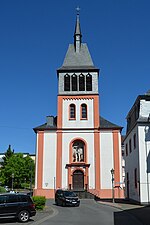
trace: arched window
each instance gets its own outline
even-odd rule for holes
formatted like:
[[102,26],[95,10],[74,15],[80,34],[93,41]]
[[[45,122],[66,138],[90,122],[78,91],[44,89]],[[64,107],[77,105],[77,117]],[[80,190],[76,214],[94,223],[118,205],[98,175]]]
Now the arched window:
[[73,74],[71,78],[72,84],[72,91],[77,91],[77,75]]
[[85,91],[85,76],[82,74],[80,74],[79,79],[79,91]]
[[70,91],[70,77],[67,73],[64,77],[64,91]]
[[75,113],[76,109],[75,104],[70,104],[70,109],[69,116],[70,118],[68,119],[75,119],[76,117],[76,111]]
[[88,74],[86,76],[86,91],[92,91],[92,75]]
[[81,119],[87,119],[87,105],[86,104],[82,104],[81,107]]

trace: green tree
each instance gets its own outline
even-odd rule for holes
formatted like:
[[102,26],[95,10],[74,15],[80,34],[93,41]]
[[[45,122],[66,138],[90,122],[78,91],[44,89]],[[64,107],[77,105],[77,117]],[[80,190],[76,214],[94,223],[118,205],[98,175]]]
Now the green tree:
[[[10,157],[6,157],[4,165],[1,168],[1,174],[0,174],[2,178],[1,181],[4,184],[2,185],[6,185],[10,187],[12,186],[12,178],[13,180],[13,187],[16,188],[22,188],[25,180],[29,187],[31,180],[31,176],[32,178],[32,185],[34,182],[34,172],[35,168],[34,161],[28,156],[24,157],[22,153],[14,153],[16,154],[12,154]],[[13,173],[13,178],[12,176]]]
[[5,166],[6,164],[7,159],[9,159],[14,153],[14,149],[12,152],[11,148],[11,146],[10,144],[5,154],[2,159],[4,160],[1,162],[1,166]]
[[2,173],[2,168],[4,168],[7,163],[8,159],[14,154],[14,149],[12,152],[11,147],[11,146],[10,144],[6,152],[5,153],[5,154],[2,159],[2,162],[0,164],[1,165],[0,170],[0,182],[1,184],[5,184],[5,178]]

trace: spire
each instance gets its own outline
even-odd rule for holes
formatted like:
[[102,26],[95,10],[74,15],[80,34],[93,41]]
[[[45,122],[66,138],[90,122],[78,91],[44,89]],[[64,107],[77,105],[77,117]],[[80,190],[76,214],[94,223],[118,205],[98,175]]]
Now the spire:
[[96,68],[93,63],[88,47],[86,43],[82,43],[81,39],[82,37],[80,26],[79,13],[79,7],[77,7],[76,22],[75,26],[74,39],[74,43],[70,44],[69,45],[67,52],[65,56],[63,64],[57,71],[59,71],[59,72],[63,70],[67,71],[72,70],[81,70],[82,68],[82,72],[84,70],[94,70],[98,72],[99,72],[99,69]]
[[76,19],[76,23],[74,35],[74,44],[75,50],[76,52],[80,52],[81,42],[82,35],[81,32],[80,25],[79,14],[80,8],[78,7],[76,8],[77,12]]

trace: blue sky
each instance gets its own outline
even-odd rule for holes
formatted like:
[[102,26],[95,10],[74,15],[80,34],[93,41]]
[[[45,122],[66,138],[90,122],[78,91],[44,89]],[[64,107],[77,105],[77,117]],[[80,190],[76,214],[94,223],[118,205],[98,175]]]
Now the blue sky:
[[150,88],[150,1],[146,0],[95,0],[91,1],[81,0],[57,0],[53,1],[47,0],[1,0],[0,3],[0,153],[6,151],[10,143],[15,152],[25,152],[34,153],[36,139],[32,128],[45,123],[45,117],[48,115],[57,115],[57,79],[56,70],[62,65],[69,43],[73,43],[73,38],[76,16],[76,12],[75,8],[79,5],[81,9],[80,12],[80,19],[83,41],[87,43],[94,63],[100,70],[99,86],[100,100],[100,114],[107,119],[116,124],[124,127],[123,134],[125,133],[126,121],[126,116],[138,95],[143,94]]

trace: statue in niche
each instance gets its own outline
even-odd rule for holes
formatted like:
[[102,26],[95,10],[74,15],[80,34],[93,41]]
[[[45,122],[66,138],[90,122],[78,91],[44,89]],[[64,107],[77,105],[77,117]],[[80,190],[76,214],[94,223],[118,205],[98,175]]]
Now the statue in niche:
[[73,148],[73,162],[80,162],[84,161],[83,151],[83,147],[82,147],[78,144],[79,145],[74,145]]

